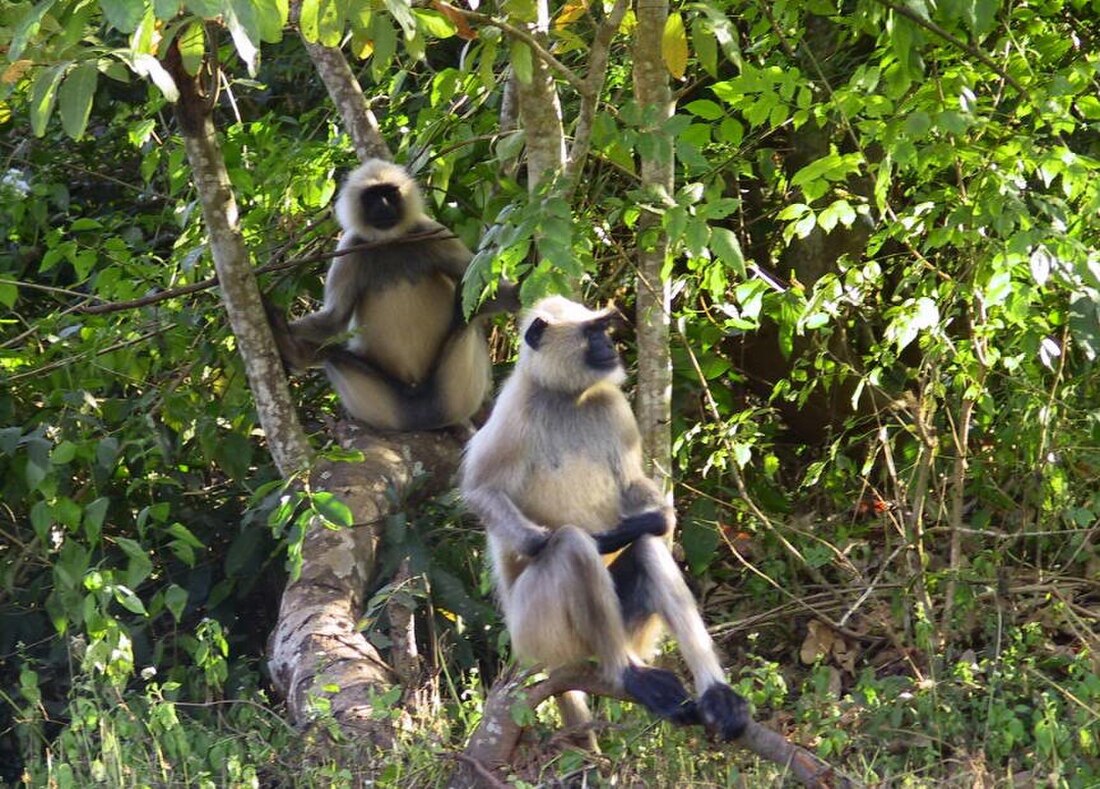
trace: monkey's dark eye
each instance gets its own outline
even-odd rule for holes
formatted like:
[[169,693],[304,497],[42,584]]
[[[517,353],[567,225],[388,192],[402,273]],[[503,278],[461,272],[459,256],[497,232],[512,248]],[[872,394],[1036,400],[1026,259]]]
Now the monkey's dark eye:
[[401,221],[403,212],[403,200],[399,188],[392,184],[379,184],[364,189],[360,194],[360,204],[362,211],[362,217],[366,224],[379,229],[389,229],[395,226]]

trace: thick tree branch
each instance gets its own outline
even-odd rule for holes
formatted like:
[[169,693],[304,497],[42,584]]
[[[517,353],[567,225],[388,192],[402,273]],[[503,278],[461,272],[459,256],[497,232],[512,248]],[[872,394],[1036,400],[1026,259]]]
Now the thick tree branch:
[[[339,112],[360,161],[372,158],[392,159],[392,155],[380,132],[377,122],[355,77],[341,49],[306,40],[303,35],[302,41],[335,106]],[[301,9],[301,0],[294,0],[290,7],[290,23],[297,27]]]
[[363,634],[359,621],[363,606],[363,597],[375,565],[378,536],[376,525],[399,506],[409,506],[403,500],[413,483],[427,475],[427,484],[415,484],[417,499],[435,494],[449,485],[460,454],[460,441],[449,432],[380,435],[363,429],[357,423],[341,422],[340,445],[363,453],[362,461],[317,464],[311,472],[311,487],[336,494],[356,516],[356,526],[334,531],[318,524],[311,526],[302,549],[302,575],[288,584],[281,602],[278,622],[269,639],[269,664],[275,687],[285,696],[292,719],[300,725],[311,720],[322,698],[344,730],[363,733],[382,743],[392,735],[384,716],[375,716],[370,697],[393,686],[398,679]]
[[[530,675],[523,673],[512,673],[501,678],[490,691],[484,707],[482,720],[467,746],[463,755],[481,766],[482,770],[476,772],[468,769],[458,770],[451,787],[484,786],[483,772],[496,770],[510,764],[524,728],[515,721],[512,711],[516,704],[525,703],[531,710],[551,697],[570,690],[577,690],[590,694],[629,700],[623,693],[595,675],[590,669],[580,667],[553,674],[548,678],[532,685],[527,684]],[[803,785],[817,789],[838,789],[858,786],[853,780],[845,776],[807,750],[790,742],[780,734],[752,721],[743,735],[726,747],[746,749],[765,759],[784,766]]]
[[231,324],[270,452],[282,476],[288,479],[307,466],[311,456],[310,446],[300,424],[270,327],[266,319],[258,286],[238,224],[238,210],[211,116],[211,105],[199,81],[184,69],[177,41],[169,49],[166,64],[180,90],[176,112],[199,200],[225,308]]

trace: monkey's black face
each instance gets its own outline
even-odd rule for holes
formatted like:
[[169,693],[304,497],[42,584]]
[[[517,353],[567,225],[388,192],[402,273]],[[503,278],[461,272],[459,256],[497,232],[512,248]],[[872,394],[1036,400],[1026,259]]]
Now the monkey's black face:
[[359,197],[363,221],[372,227],[382,230],[392,229],[401,221],[404,211],[404,202],[399,189],[396,185],[385,183],[368,187],[362,190]]
[[616,368],[619,364],[619,355],[609,334],[610,324],[610,318],[602,318],[585,325],[584,332],[587,342],[585,354],[585,361],[588,366],[597,370],[610,370]]

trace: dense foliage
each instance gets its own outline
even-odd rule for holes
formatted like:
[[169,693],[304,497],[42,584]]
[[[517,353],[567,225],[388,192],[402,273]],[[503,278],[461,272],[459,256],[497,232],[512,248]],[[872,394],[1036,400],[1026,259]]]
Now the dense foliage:
[[[531,51],[488,25],[472,40],[453,15],[392,0],[376,4],[302,3],[302,34],[362,57],[361,82],[397,159],[419,165],[437,217],[482,251],[470,295],[501,271],[523,279],[525,297],[578,282],[587,298],[631,304],[633,252],[641,215],[657,212],[674,249],[665,270],[674,287],[674,437],[683,558],[734,678],[763,718],[859,778],[897,785],[1098,785],[1100,774],[1100,62],[1097,0],[855,2],[718,0],[673,6],[663,52],[681,94],[667,129],[674,141],[678,189],[663,197],[638,190],[637,157],[660,143],[631,99],[629,14],[616,41],[580,189],[529,195],[515,162],[524,136],[499,128],[506,70],[529,74]],[[306,261],[265,275],[261,287],[296,310],[320,293],[321,255],[335,243],[330,199],[354,156],[297,36],[283,35],[288,8],[275,0],[0,2],[0,42],[8,56],[0,83],[0,218],[0,490],[0,780],[62,785],[326,783],[351,779],[345,768],[303,763],[263,672],[264,642],[300,527],[276,508],[277,481],[215,288],[186,289],[214,272],[171,104],[173,85],[157,59],[176,37],[188,63],[221,67],[215,112],[245,238],[257,264]],[[362,772],[388,786],[438,782],[477,718],[484,687],[508,656],[488,595],[477,532],[449,499],[392,521],[376,597],[363,621],[385,646],[384,599],[402,593],[419,606],[445,698],[436,737],[412,736],[399,757],[363,761]],[[775,773],[734,753],[701,757],[697,735],[652,726],[630,706],[606,702],[603,774],[656,786],[770,781]],[[581,71],[599,7],[572,2],[552,7],[554,55]],[[322,378],[298,379],[296,391],[319,447],[336,405]],[[569,774],[584,760],[547,742],[523,776]],[[412,557],[413,582],[394,590],[386,573],[402,555]],[[480,11],[523,22],[534,6],[510,1]],[[578,99],[562,84],[568,124]]]

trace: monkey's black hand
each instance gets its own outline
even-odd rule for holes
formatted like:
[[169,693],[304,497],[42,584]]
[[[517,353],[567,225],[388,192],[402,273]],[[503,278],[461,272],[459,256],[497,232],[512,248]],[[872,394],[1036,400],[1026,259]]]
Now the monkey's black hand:
[[666,533],[668,529],[668,521],[663,513],[659,509],[623,518],[616,528],[593,535],[596,540],[598,549],[601,554],[613,553],[627,546],[645,534],[660,536]]
[[700,697],[697,703],[700,720],[710,735],[725,743],[741,736],[748,724],[750,719],[747,701],[725,684],[715,684],[708,688]]
[[630,665],[623,672],[622,679],[623,687],[627,694],[654,714],[679,725],[684,725],[699,722],[699,716],[695,701],[691,698],[677,676],[670,671],[637,665]]

